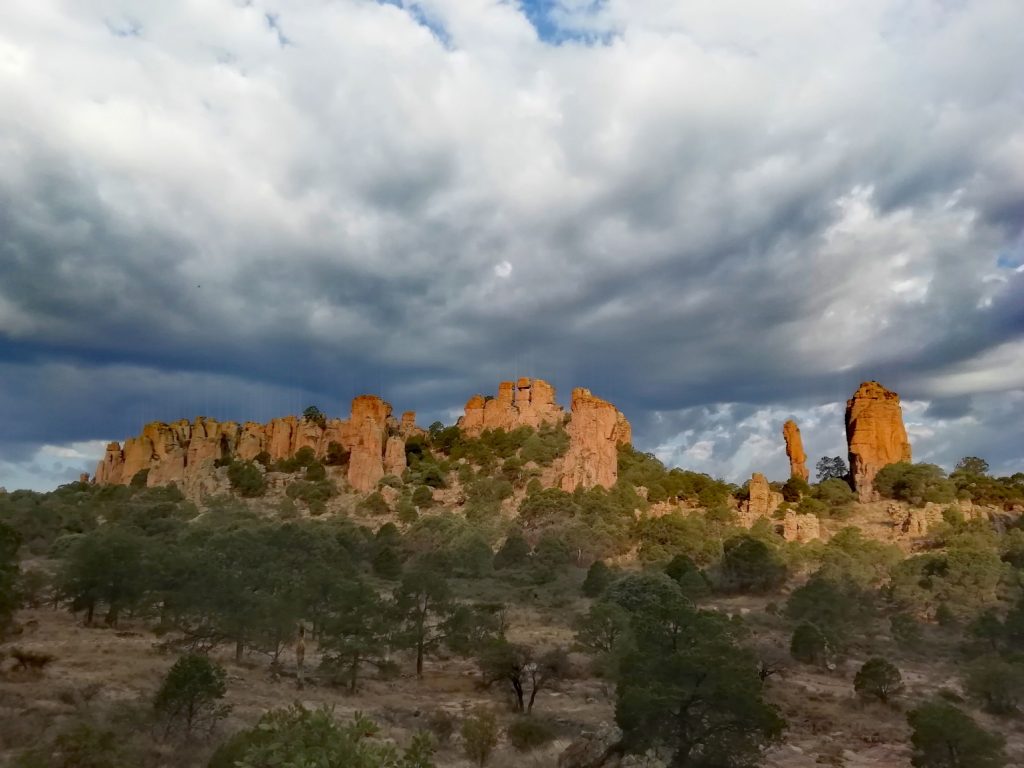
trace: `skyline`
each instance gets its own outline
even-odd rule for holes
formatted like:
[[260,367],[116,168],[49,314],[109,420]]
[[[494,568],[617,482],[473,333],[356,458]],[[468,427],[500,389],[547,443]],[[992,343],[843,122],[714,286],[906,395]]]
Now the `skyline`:
[[196,417],[264,420],[315,405],[341,416],[356,393],[381,394],[398,410],[416,409],[421,424],[452,422],[470,394],[495,392],[498,381],[528,374],[553,382],[564,406],[574,385],[614,402],[634,424],[634,444],[668,463],[741,482],[754,470],[784,480],[783,420],[797,419],[810,459],[846,454],[842,408],[862,380],[875,379],[900,394],[915,459],[950,468],[962,455],[982,455],[998,475],[1024,470],[1024,84],[1017,71],[1024,7],[1010,0],[839,3],[657,0],[511,3],[486,0],[221,2],[158,8],[138,2],[13,0],[0,38],[0,486],[45,489],[94,469],[106,442],[137,433],[145,421]]

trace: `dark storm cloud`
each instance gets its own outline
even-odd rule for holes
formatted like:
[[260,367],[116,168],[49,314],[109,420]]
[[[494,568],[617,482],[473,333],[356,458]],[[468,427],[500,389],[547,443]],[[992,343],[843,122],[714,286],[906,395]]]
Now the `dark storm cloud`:
[[810,26],[798,3],[623,1],[551,4],[544,12],[486,0],[215,5],[134,12],[17,0],[0,35],[0,405],[0,472],[43,485],[81,465],[80,455],[137,430],[142,421],[208,413],[223,419],[268,418],[315,403],[343,415],[353,394],[378,391],[428,424],[515,374],[547,377],[566,401],[571,386],[585,385],[616,402],[634,422],[637,444],[675,462],[738,479],[755,467],[782,473],[780,422],[797,415],[816,456],[842,452],[842,402],[863,378],[878,378],[909,400],[919,454],[955,462],[959,441],[1003,468],[1022,462],[1021,447],[993,427],[1021,422],[1024,272],[1012,258],[1024,241],[1024,90],[1013,63],[1024,11],[1016,1],[911,6],[886,0],[828,9]]

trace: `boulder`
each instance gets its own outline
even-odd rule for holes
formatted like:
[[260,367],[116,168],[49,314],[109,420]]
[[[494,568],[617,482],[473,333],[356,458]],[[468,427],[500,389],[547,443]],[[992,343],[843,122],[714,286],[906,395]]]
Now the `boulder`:
[[807,457],[803,447],[801,435],[798,425],[794,420],[790,419],[783,424],[783,434],[786,448],[786,452],[790,462],[790,475],[798,477],[806,482],[809,478],[809,473],[806,464]]
[[557,763],[558,768],[612,768],[619,765],[622,753],[622,731],[614,724],[602,723],[597,729],[585,732],[571,743],[559,756]]
[[853,486],[861,502],[878,501],[878,495],[873,486],[873,480],[878,471],[889,464],[911,461],[911,449],[903,421],[899,397],[896,393],[888,390],[876,381],[869,381],[861,384],[851,399],[847,401],[845,420],[848,445],[850,470]]

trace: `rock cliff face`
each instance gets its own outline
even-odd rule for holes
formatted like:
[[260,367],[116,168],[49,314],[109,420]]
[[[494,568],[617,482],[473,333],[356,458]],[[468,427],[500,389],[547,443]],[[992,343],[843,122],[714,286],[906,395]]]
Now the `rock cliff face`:
[[466,402],[464,416],[459,419],[458,425],[468,437],[478,437],[484,430],[501,428],[507,431],[524,426],[537,428],[544,424],[558,421],[564,417],[564,411],[555,401],[555,388],[541,379],[520,378],[517,382],[506,381],[499,384],[497,397],[488,399],[477,393]]
[[806,464],[807,457],[803,447],[801,434],[798,425],[794,420],[790,419],[783,424],[783,432],[786,448],[786,452],[790,462],[790,475],[800,478],[806,482],[809,478],[809,474]]
[[875,381],[869,381],[861,384],[851,399],[847,401],[845,420],[848,444],[850,470],[853,486],[861,502],[877,501],[878,496],[873,487],[873,480],[878,471],[888,464],[911,461],[911,449],[903,422],[899,396]]
[[598,485],[609,488],[615,484],[617,476],[618,445],[629,441],[631,433],[628,421],[612,404],[593,395],[587,388],[575,388],[572,393],[571,408],[571,417],[567,427],[570,443],[564,459],[561,487],[566,491]]
[[[123,447],[115,441],[109,444],[95,474],[97,484],[128,484],[139,471],[148,469],[147,484],[153,486],[175,483],[186,490],[200,488],[198,477],[211,474],[216,461],[231,458],[250,460],[264,452],[274,461],[291,457],[301,448],[310,447],[318,458],[325,458],[329,444],[335,442],[350,452],[348,480],[355,489],[365,492],[373,489],[384,474],[386,457],[390,471],[400,474],[405,468],[404,437],[421,431],[415,425],[415,412],[405,412],[400,423],[391,417],[391,406],[379,397],[364,395],[353,399],[351,416],[348,420],[330,419],[322,425],[292,416],[275,419],[266,424],[223,422],[201,417],[192,422],[183,420],[171,423],[155,422],[145,425],[141,435],[127,439]],[[390,446],[390,456],[386,456],[385,445]]]

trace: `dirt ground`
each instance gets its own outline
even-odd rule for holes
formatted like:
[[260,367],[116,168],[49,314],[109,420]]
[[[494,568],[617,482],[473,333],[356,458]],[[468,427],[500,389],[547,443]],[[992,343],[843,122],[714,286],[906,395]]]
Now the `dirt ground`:
[[[817,670],[788,661],[788,637],[764,610],[766,600],[745,597],[715,602],[716,609],[745,615],[754,631],[754,641],[779,661],[780,671],[769,678],[768,697],[779,706],[790,725],[784,743],[770,751],[763,764],[772,768],[800,768],[825,765],[855,768],[910,768],[910,749],[905,714],[911,703],[942,688],[958,690],[957,668],[922,655],[893,657],[903,674],[908,692],[892,706],[862,703],[853,695],[852,678],[865,657],[854,652],[833,671]],[[25,633],[4,646],[45,652],[57,658],[39,675],[14,671],[9,660],[0,666],[0,763],[86,710],[120,711],[123,718],[146,712],[162,677],[174,661],[145,626],[126,621],[118,629],[88,628],[67,612],[39,609],[18,614]],[[513,714],[501,689],[482,689],[474,663],[457,657],[427,660],[424,680],[417,680],[403,659],[401,676],[386,681],[368,675],[355,696],[314,679],[300,690],[295,679],[294,655],[286,650],[281,675],[272,676],[268,657],[253,655],[237,665],[226,647],[217,657],[229,673],[227,701],[233,712],[209,741],[188,749],[153,732],[139,734],[167,767],[204,766],[214,748],[226,735],[253,724],[264,711],[298,701],[309,707],[330,705],[341,718],[360,710],[378,722],[387,736],[402,745],[440,709],[459,719],[478,706],[492,707],[508,722]],[[524,755],[503,743],[490,764],[498,768],[556,766],[558,754],[581,732],[614,721],[613,687],[586,674],[586,657],[574,656],[580,675],[538,695],[536,712],[557,722],[561,737],[547,748]],[[571,644],[570,610],[562,611],[560,621],[550,611],[519,607],[510,612],[511,639],[540,647]],[[1013,765],[1024,765],[1024,727],[1019,720],[995,719],[971,711],[986,727],[1006,734]],[[438,766],[468,767],[455,737],[437,753]],[[307,670],[316,666],[315,643],[307,652]]]

